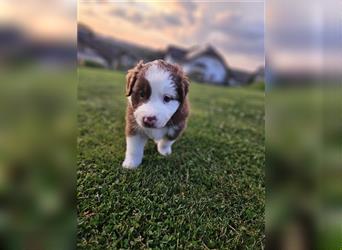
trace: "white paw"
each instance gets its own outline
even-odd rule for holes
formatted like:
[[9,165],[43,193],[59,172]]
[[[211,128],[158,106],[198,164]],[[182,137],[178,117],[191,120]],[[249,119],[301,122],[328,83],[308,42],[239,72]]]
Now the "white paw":
[[141,160],[138,160],[130,158],[126,158],[122,164],[122,167],[129,169],[134,169],[138,167],[141,163]]
[[158,151],[161,155],[166,156],[171,154],[172,152],[171,146],[163,146],[165,145],[161,146],[159,143],[158,146]]

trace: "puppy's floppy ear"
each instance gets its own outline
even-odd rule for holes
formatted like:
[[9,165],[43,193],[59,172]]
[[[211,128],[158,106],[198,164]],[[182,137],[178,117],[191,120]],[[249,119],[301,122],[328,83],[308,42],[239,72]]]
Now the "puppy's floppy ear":
[[178,93],[181,100],[182,101],[184,100],[188,92],[189,88],[190,82],[188,78],[182,69],[179,65],[174,65],[175,69],[176,77],[178,84]]
[[183,73],[183,75],[181,79],[181,82],[183,90],[183,98],[185,98],[188,93],[190,82],[187,76]]
[[137,65],[133,68],[129,70],[126,76],[126,96],[130,96],[132,92],[132,90],[137,79],[137,76],[142,67],[144,66],[143,61],[144,60],[140,60]]

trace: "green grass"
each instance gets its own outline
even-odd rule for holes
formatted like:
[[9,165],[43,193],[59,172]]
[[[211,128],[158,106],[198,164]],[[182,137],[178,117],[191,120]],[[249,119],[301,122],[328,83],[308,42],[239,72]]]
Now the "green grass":
[[264,169],[265,162],[264,133],[264,95],[261,91],[250,89],[228,88],[192,83],[190,90],[191,114],[186,132],[173,146],[173,154],[167,158],[159,155],[152,140],[146,145],[143,163],[137,170],[126,170],[121,167],[125,152],[124,119],[126,101],[124,95],[124,73],[95,69],[80,68],[79,73],[78,103],[78,157],[77,184],[78,212],[78,248],[105,249],[243,249],[262,249],[265,243],[264,224],[265,190]]

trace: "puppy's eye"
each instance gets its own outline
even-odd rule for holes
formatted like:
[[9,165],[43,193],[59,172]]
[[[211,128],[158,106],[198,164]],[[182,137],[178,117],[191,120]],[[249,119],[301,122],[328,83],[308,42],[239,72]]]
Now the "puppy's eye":
[[144,91],[142,89],[139,93],[139,94],[142,99],[145,95]]
[[167,103],[171,101],[172,99],[172,97],[165,95],[163,99],[165,103]]

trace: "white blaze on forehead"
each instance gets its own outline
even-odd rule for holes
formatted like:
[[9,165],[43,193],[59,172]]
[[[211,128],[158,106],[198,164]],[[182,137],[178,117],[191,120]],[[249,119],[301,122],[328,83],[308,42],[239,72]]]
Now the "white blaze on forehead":
[[159,66],[157,62],[153,62],[152,64],[147,70],[145,74],[145,77],[149,83],[151,88],[151,97],[155,97],[153,96],[158,95],[166,94],[171,95],[175,97],[176,93],[175,87],[172,81],[170,72],[163,68]]

